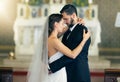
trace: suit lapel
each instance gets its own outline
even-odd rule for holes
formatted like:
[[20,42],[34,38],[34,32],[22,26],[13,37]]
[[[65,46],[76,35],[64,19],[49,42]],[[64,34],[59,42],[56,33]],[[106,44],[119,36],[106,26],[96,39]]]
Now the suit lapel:
[[77,31],[78,24],[77,24],[70,34],[68,38],[67,39],[67,40],[71,39],[72,35],[73,37],[75,33],[76,35],[76,29]]

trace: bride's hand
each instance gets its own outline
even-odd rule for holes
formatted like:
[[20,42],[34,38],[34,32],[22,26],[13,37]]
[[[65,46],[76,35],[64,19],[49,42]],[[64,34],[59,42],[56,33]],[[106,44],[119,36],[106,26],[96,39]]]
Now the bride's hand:
[[83,19],[82,18],[78,18],[77,20],[78,24],[86,25],[85,24],[85,23]]
[[89,31],[86,33],[84,28],[83,33],[83,41],[87,41],[89,38],[91,34],[90,35],[90,31]]

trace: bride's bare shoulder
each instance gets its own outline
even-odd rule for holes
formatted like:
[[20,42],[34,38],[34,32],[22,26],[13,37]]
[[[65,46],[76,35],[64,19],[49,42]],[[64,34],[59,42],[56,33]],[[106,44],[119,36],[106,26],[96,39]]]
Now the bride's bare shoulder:
[[60,43],[58,42],[62,42],[56,37],[49,37],[48,39],[48,43],[53,44],[55,44],[53,45]]
[[53,41],[58,39],[58,38],[51,36],[53,37],[49,37],[48,40],[49,41]]

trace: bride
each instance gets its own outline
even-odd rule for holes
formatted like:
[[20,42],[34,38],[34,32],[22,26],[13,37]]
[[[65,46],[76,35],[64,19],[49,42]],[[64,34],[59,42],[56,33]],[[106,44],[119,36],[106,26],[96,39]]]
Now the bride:
[[[83,35],[83,39],[79,45],[73,50],[71,50],[63,44],[59,38],[58,37],[59,33],[63,33],[65,28],[65,23],[63,19],[61,14],[52,14],[49,16],[48,23],[48,28],[45,28],[45,30],[43,34],[44,34],[43,37],[43,46],[36,49],[38,53],[36,53],[36,57],[34,59],[33,57],[33,62],[28,73],[28,82],[56,82],[56,81],[59,82],[67,82],[67,79],[65,67],[64,67],[58,71],[54,73],[48,74],[48,72],[47,63],[51,63],[56,60],[63,56],[63,54],[73,59],[75,59],[81,51],[84,45],[90,36],[90,32],[85,33],[85,31],[84,29]],[[48,38],[44,38],[47,37],[47,33],[48,34]],[[46,30],[48,30],[48,33],[47,32]],[[48,55],[48,60],[47,58]],[[46,44],[47,42],[47,46]]]

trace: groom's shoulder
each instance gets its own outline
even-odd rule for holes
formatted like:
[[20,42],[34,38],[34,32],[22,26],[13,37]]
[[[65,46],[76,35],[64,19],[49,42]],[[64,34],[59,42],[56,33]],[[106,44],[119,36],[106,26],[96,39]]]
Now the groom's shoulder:
[[78,28],[78,30],[83,30],[81,31],[85,30],[87,33],[88,29],[85,25],[79,24],[77,24],[76,28]]
[[80,29],[87,29],[87,27],[86,26],[81,24],[77,24],[76,27]]

